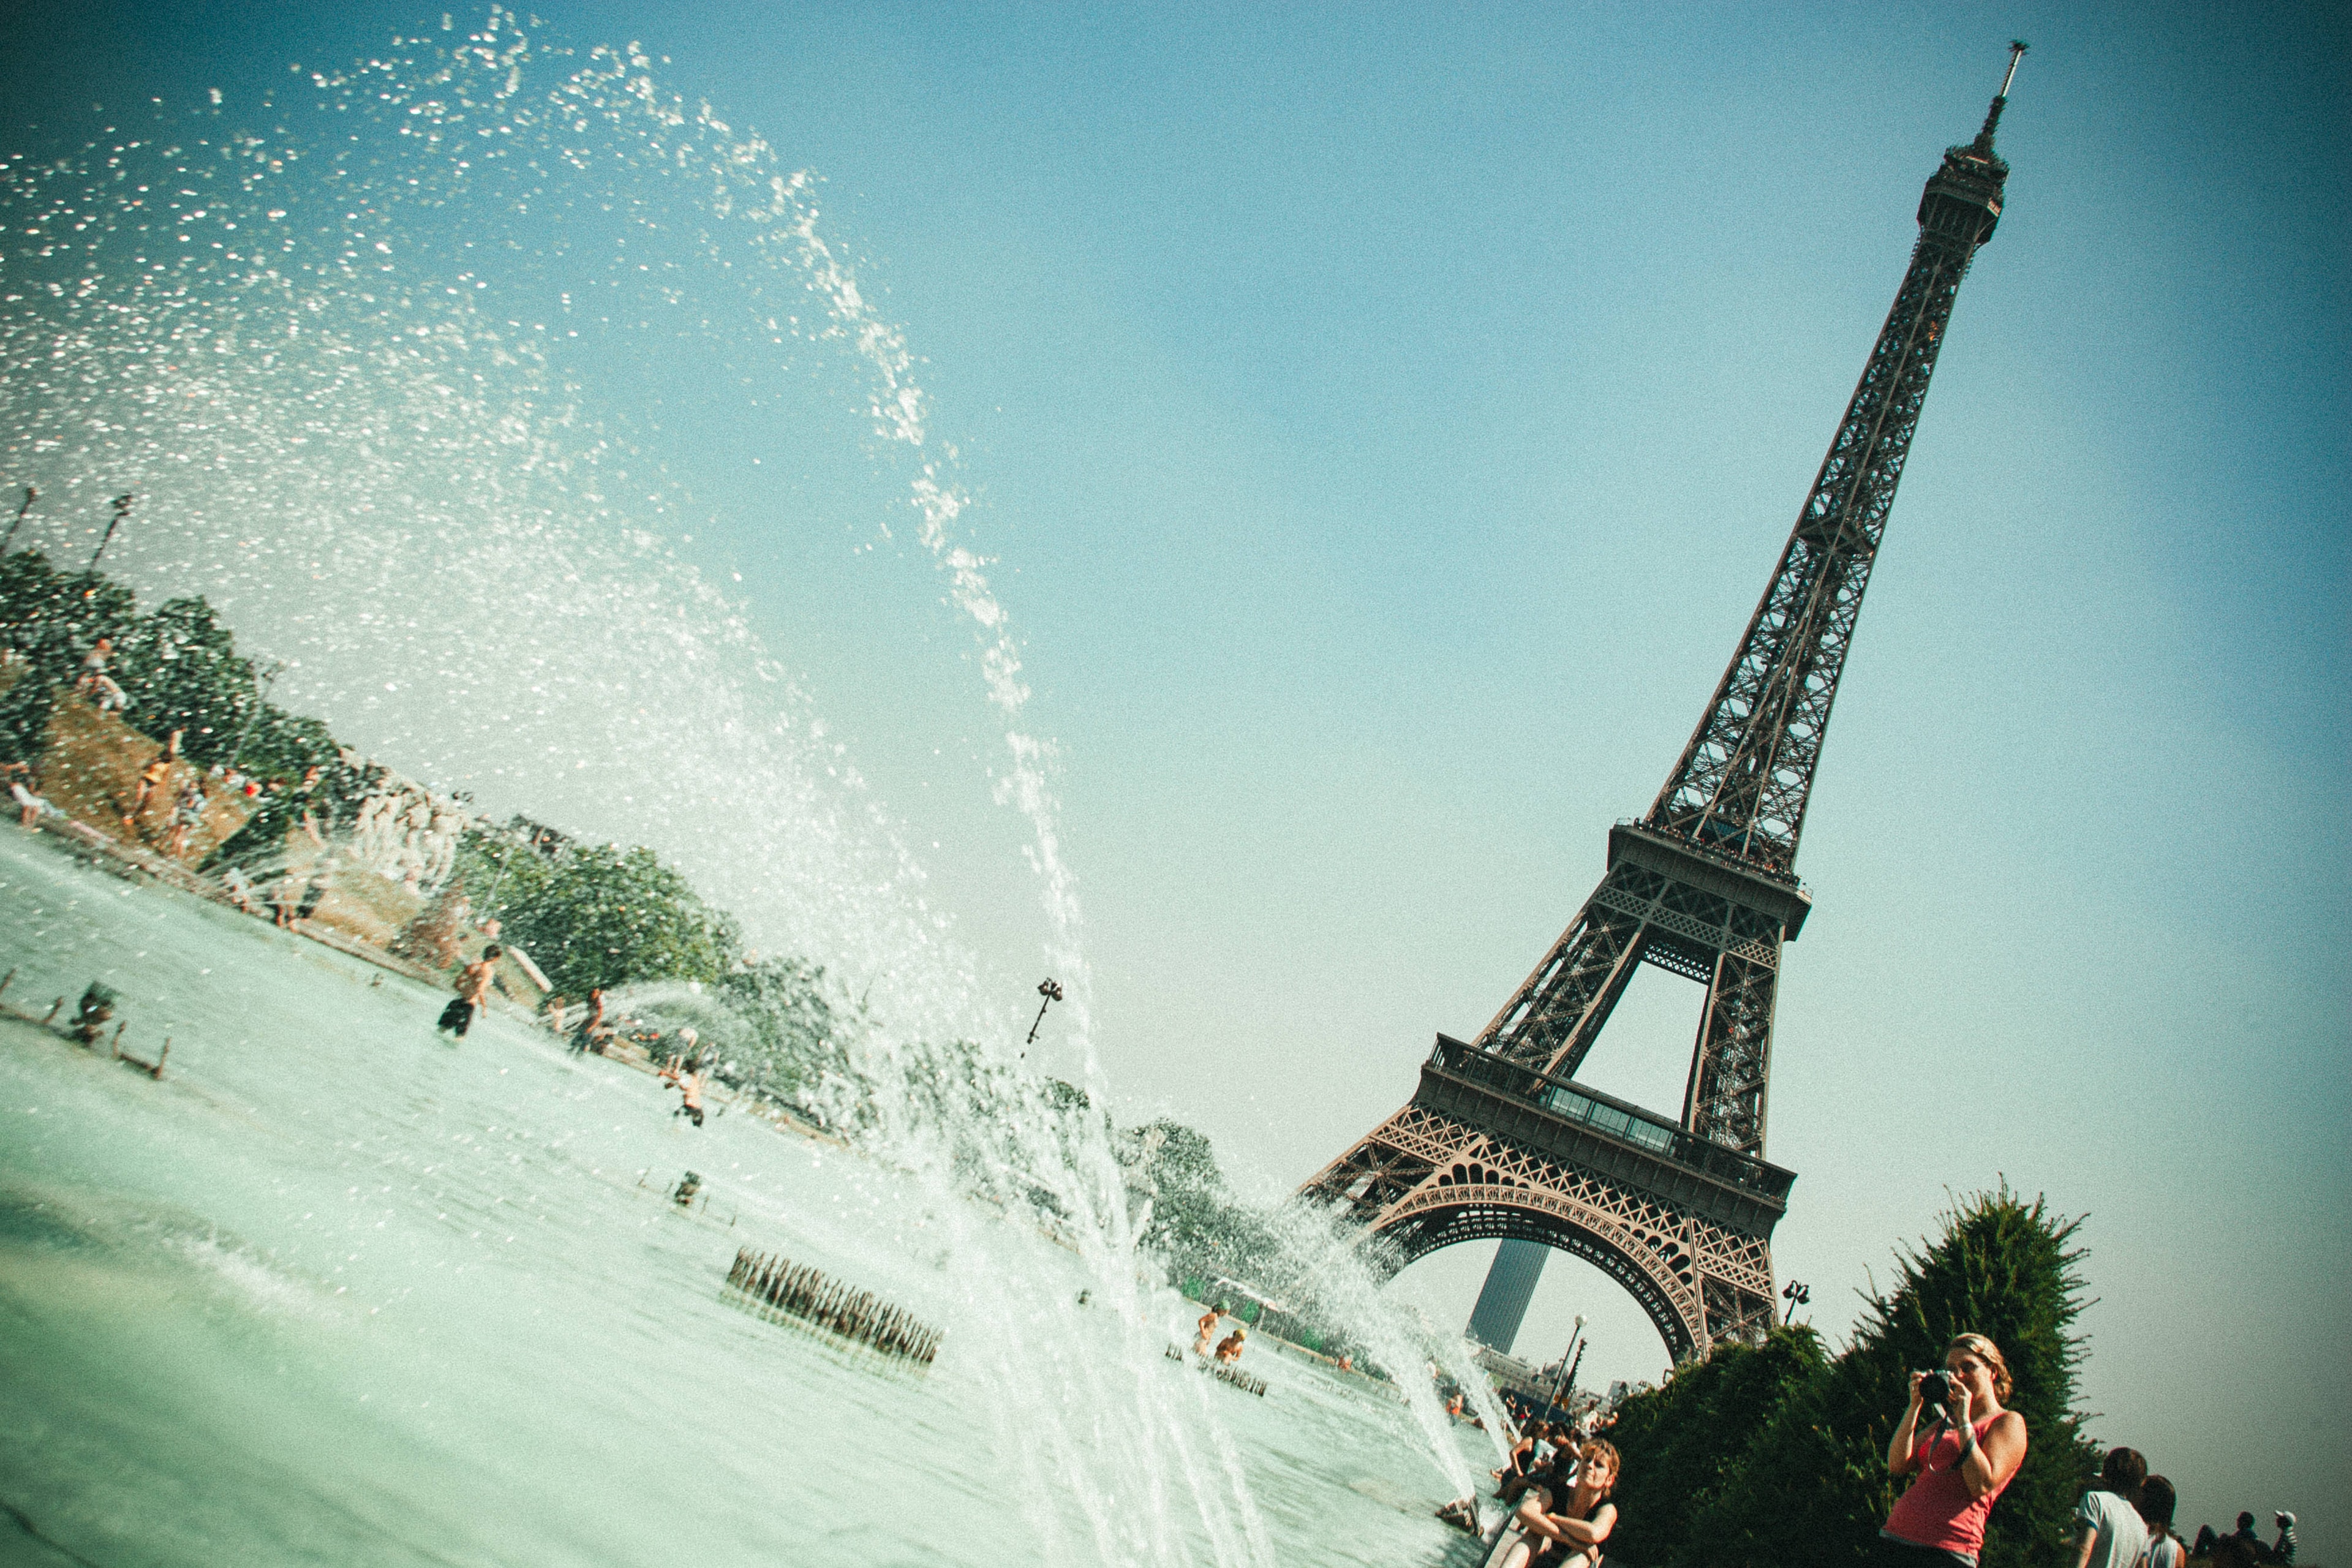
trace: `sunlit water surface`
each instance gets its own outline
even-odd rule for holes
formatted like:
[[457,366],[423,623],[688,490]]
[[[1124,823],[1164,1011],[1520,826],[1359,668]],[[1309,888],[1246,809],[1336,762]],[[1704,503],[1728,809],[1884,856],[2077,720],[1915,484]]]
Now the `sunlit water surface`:
[[[1383,1391],[1300,1360],[1256,1351],[1248,1364],[1271,1385],[1262,1401],[1132,1349],[1134,1326],[1076,1303],[1079,1261],[1034,1233],[940,1201],[867,1160],[731,1113],[692,1130],[648,1078],[609,1061],[567,1057],[549,1036],[495,1016],[454,1047],[433,1031],[440,995],[250,919],[87,868],[10,827],[0,836],[0,964],[17,969],[7,1000],[40,1008],[100,977],[121,992],[130,1050],[173,1043],[162,1083],[23,1024],[0,1024],[0,1497],[50,1540],[97,1563],[906,1563],[1253,1560],[1299,1564],[1441,1563],[1465,1545],[1428,1517],[1447,1486],[1405,1409]],[[947,1331],[937,1366],[920,1374],[734,1309],[720,1286],[740,1245],[780,1251],[879,1293]],[[1151,1441],[1235,1470],[1249,1504],[1221,1519],[1183,1500],[1185,1454],[1137,1455],[1165,1491],[1131,1497],[1112,1537],[1017,1445],[1029,1420],[1109,1447]],[[1013,1394],[974,1371],[995,1342],[1051,1332],[1072,1338],[1071,1358],[1149,1381],[1178,1419],[1155,1435],[1065,1406],[1070,1389],[1036,1387],[1034,1412],[990,1407]],[[959,1291],[942,1237],[954,1227],[992,1227],[1007,1289],[978,1300]],[[1151,1341],[1188,1336],[1189,1304],[1163,1290],[1144,1297]],[[709,1203],[682,1213],[665,1193],[689,1166],[708,1178]],[[0,1534],[0,1561],[62,1561],[15,1526]],[[1484,1438],[1464,1430],[1459,1462],[1485,1463]]]

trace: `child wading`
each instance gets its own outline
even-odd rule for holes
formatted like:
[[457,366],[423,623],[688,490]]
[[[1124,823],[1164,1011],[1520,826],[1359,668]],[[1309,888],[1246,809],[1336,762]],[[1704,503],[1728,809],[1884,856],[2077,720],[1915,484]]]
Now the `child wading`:
[[502,955],[502,948],[493,944],[485,948],[480,958],[462,969],[456,983],[457,997],[444,1009],[436,1027],[463,1038],[484,1005],[497,962]]

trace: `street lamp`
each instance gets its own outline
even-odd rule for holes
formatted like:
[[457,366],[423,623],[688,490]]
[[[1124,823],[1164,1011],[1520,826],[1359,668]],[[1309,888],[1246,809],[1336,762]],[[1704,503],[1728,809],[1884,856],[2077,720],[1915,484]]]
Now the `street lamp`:
[[1044,998],[1036,1019],[1034,1023],[1024,1044],[1034,1043],[1050,1004],[1064,999],[1063,988],[1049,977],[1037,987],[1038,994]]
[[134,499],[131,493],[116,497],[112,503],[113,514],[86,571],[86,574],[94,574],[100,557],[120,526],[131,512]]
[[38,492],[35,487],[26,486],[25,499],[8,529],[5,539],[0,539],[0,556],[5,556],[12,545],[15,537],[31,506],[37,498]]
[[1585,1315],[1580,1314],[1573,1319],[1573,1331],[1570,1350],[1561,1359],[1564,1371],[1561,1377],[1556,1381],[1553,1396],[1548,1403],[1548,1415],[1559,1405],[1565,1393],[1572,1390],[1577,1366],[1580,1364],[1582,1331],[1587,1321]]
[[1791,1279],[1781,1293],[1789,1304],[1783,1323],[1792,1321],[1794,1311],[1798,1306],[1810,1303],[1810,1289],[1808,1285]]
[[288,666],[282,661],[273,659],[252,667],[257,689],[241,729],[228,766],[235,770],[241,762],[242,751],[248,738],[255,721],[267,704],[267,694]]

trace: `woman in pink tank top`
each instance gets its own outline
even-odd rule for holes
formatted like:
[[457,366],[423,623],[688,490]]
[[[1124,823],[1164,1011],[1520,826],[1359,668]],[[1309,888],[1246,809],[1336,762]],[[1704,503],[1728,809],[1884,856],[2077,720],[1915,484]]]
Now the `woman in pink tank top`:
[[1949,1393],[1939,1415],[1930,1413],[1921,1393],[1925,1373],[1912,1373],[1908,1408],[1890,1440],[1886,1460],[1892,1475],[1916,1475],[1891,1511],[1880,1536],[1880,1560],[1917,1568],[1976,1568],[1990,1507],[2015,1475],[2028,1449],[2023,1417],[2001,1405],[2013,1385],[2000,1349],[1986,1336],[1963,1333],[1953,1340],[1946,1354]]

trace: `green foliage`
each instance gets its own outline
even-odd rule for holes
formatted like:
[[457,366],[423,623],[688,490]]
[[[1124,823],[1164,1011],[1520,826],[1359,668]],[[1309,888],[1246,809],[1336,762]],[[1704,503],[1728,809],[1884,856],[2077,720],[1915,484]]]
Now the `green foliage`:
[[740,931],[732,917],[707,906],[680,873],[662,864],[650,848],[575,845],[551,858],[501,837],[468,834],[458,868],[468,889],[476,889],[477,917],[499,917],[507,938],[530,953],[559,993],[583,998],[590,989],[662,980],[718,982],[733,969],[740,956]]
[[175,731],[183,732],[183,755],[199,766],[230,763],[249,721],[258,720],[259,699],[250,662],[236,654],[233,638],[204,598],[171,600],[124,629],[118,641],[112,672],[129,700],[123,718],[140,731],[162,740]]
[[[30,759],[43,743],[58,688],[70,688],[79,678],[81,662],[101,637],[112,639],[115,653],[108,671],[126,693],[125,722],[159,742],[182,731],[184,756],[199,766],[236,765],[258,777],[298,784],[313,765],[330,774],[310,803],[329,820],[356,781],[341,778],[340,747],[322,722],[291,715],[259,699],[250,661],[236,653],[233,636],[203,597],[169,600],[150,615],[139,616],[132,592],[100,574],[58,572],[38,552],[23,551],[0,559],[0,641],[26,661],[27,668],[0,698],[0,760]],[[221,858],[245,861],[275,854],[304,805],[299,800],[265,798],[257,816]]]
[[1179,1274],[1257,1276],[1262,1279],[1279,1248],[1265,1219],[1234,1199],[1207,1137],[1188,1126],[1163,1118],[1127,1132],[1121,1152],[1130,1184],[1152,1202],[1152,1217],[1141,1239]]
[[1735,1477],[1769,1468],[1771,1456],[1757,1451],[1768,1426],[1785,1404],[1823,1373],[1829,1363],[1822,1343],[1810,1326],[1775,1328],[1762,1346],[1725,1345],[1706,1361],[1684,1364],[1663,1386],[1625,1399],[1608,1435],[1622,1457],[1622,1477],[1614,1495],[1622,1514],[1611,1555],[1644,1564],[1705,1561],[1699,1521]]
[[1897,1493],[1884,1459],[1887,1443],[1906,1405],[1909,1371],[1938,1365],[1951,1338],[1965,1331],[1987,1335],[2003,1350],[2016,1384],[2005,1405],[2024,1417],[2030,1439],[2024,1465],[1990,1513],[1982,1568],[2057,1568],[2071,1560],[2066,1544],[2070,1510],[2096,1467],[2073,1406],[2081,1345],[2072,1327],[2083,1306],[2075,1222],[2060,1220],[2039,1197],[2029,1204],[2004,1187],[1961,1200],[1933,1246],[1900,1255],[1895,1291],[1874,1299],[1850,1348],[1785,1399],[1762,1427],[1743,1462],[1697,1516],[1675,1563],[1690,1568],[1771,1563],[1862,1564]]
[[0,641],[26,661],[28,668],[0,698],[0,760],[12,761],[34,758],[43,742],[56,689],[79,679],[80,662],[101,637],[114,638],[118,646],[129,639],[136,622],[134,595],[100,574],[58,573],[38,552],[21,551],[0,560]]
[[721,975],[713,992],[739,1024],[723,1037],[743,1081],[780,1100],[796,1099],[827,1066],[836,1065],[842,1058],[841,1020],[827,995],[824,969],[795,958],[770,958],[750,963]]

